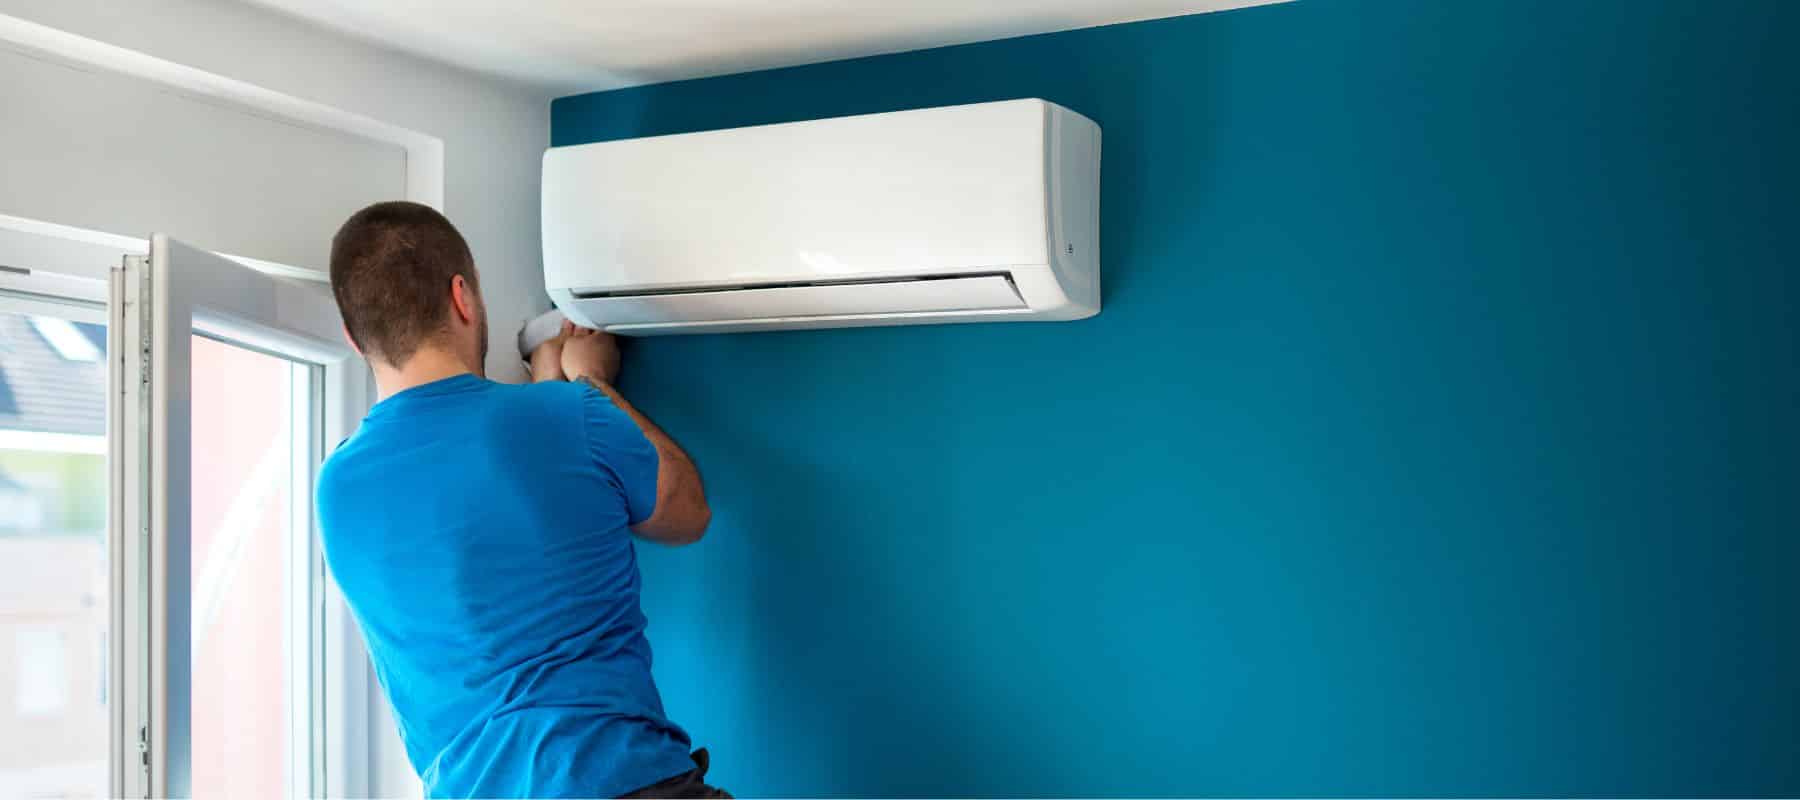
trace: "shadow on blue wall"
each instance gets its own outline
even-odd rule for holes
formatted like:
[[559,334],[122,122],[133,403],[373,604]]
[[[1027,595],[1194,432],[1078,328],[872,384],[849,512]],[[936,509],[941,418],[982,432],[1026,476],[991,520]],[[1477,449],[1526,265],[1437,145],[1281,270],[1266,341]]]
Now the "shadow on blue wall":
[[625,389],[696,453],[718,513],[709,541],[691,550],[642,552],[658,674],[672,714],[715,752],[715,778],[743,795],[1791,794],[1800,791],[1800,493],[1800,339],[1792,215],[1800,89],[1800,7],[1787,2],[1303,2],[566,98],[552,106],[556,144],[1031,96],[1071,106],[1103,125],[1104,313],[1080,323],[952,326],[649,339],[631,343]]

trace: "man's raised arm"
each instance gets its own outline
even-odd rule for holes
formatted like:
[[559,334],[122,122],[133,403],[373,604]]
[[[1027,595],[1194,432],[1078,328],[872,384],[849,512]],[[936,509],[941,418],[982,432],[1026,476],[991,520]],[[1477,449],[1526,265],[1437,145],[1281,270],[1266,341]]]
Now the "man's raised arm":
[[631,528],[637,535],[663,544],[680,545],[693,543],[702,537],[710,521],[710,512],[699,473],[691,458],[668,434],[628,402],[613,385],[620,363],[616,344],[611,334],[574,327],[562,337],[561,363],[568,380],[584,383],[604,394],[630,417],[657,452],[658,462],[655,506],[651,515]]

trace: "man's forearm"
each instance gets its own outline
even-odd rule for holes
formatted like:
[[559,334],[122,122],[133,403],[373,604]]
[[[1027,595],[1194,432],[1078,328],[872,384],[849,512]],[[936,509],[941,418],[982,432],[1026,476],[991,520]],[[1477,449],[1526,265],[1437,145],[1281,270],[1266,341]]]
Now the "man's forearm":
[[659,458],[656,510],[650,518],[635,528],[639,534],[651,539],[671,544],[686,544],[699,539],[711,519],[698,469],[686,452],[664,431],[630,403],[609,383],[583,375],[571,378],[603,393],[632,419],[657,451]]
[[530,379],[533,383],[564,380],[564,376],[560,361],[560,347],[552,347],[552,343],[546,343],[531,354],[528,363]]

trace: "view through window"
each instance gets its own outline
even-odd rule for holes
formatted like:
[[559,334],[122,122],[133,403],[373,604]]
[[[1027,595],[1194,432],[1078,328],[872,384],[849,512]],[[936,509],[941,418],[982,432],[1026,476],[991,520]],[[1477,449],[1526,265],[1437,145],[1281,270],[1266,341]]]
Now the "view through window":
[[56,317],[0,312],[0,796],[34,798],[94,797],[108,795],[107,641],[109,608],[106,538],[105,327]]
[[192,547],[193,684],[192,769],[194,798],[272,798],[286,795],[295,770],[308,770],[308,763],[290,764],[291,682],[308,680],[308,675],[291,675],[292,647],[305,647],[305,634],[289,625],[296,595],[290,557],[295,503],[307,504],[311,492],[304,481],[296,487],[296,472],[308,471],[305,441],[311,410],[295,400],[305,396],[309,369],[280,358],[195,335],[192,340]]

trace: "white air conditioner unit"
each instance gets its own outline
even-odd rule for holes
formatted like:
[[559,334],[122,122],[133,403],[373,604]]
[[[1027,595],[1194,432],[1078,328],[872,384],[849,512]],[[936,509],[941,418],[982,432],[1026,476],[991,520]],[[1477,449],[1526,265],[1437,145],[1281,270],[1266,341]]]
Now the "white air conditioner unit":
[[548,294],[565,315],[582,324],[621,334],[657,334],[1009,320],[1071,320],[1099,312],[1098,217],[1100,130],[1091,120],[1043,100],[1016,100],[598,143],[549,149],[543,164],[543,250]]

